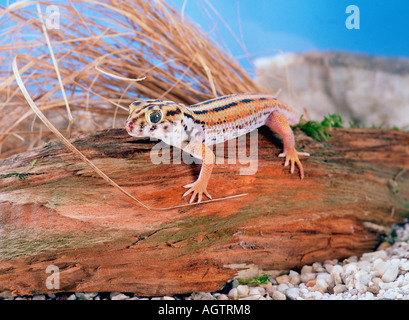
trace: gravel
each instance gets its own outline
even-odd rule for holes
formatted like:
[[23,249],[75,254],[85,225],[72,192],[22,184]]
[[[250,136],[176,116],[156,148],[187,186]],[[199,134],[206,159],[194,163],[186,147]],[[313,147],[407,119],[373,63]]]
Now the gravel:
[[142,297],[135,296],[131,293],[114,292],[110,293],[84,292],[50,294],[27,296],[13,296],[10,291],[0,292],[0,300],[150,300],[284,300],[409,300],[409,223],[402,225],[397,225],[394,229],[395,236],[388,239],[380,245],[376,251],[366,253],[359,257],[353,256],[341,261],[335,259],[303,266],[300,270],[292,270],[284,272],[278,276],[270,276],[266,282],[258,285],[252,285],[240,284],[238,280],[233,280],[221,291],[212,293],[196,292],[186,296]]

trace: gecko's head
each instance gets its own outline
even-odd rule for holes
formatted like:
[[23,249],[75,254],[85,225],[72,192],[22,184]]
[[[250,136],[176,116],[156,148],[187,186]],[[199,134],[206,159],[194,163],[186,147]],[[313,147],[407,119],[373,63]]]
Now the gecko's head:
[[129,116],[125,126],[128,133],[132,136],[140,138],[145,137],[152,137],[160,139],[170,135],[174,126],[180,123],[183,116],[183,105],[174,102],[161,100],[139,100],[130,104],[129,109]]

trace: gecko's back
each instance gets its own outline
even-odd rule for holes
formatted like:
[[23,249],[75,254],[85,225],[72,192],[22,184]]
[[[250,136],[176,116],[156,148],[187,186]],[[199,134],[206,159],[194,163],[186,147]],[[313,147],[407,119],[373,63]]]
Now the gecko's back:
[[186,107],[192,114],[196,123],[200,123],[204,131],[204,144],[210,145],[232,139],[247,133],[265,124],[267,119],[273,111],[278,110],[284,114],[290,125],[294,125],[298,123],[299,117],[298,113],[290,106],[275,98],[272,95],[256,94],[236,94],[222,97],[210,100]]

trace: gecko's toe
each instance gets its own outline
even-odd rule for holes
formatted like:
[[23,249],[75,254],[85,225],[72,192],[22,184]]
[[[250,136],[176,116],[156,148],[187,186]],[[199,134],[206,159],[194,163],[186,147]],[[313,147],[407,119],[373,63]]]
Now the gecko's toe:
[[183,187],[190,188],[190,189],[185,192],[182,197],[183,198],[184,198],[191,193],[192,193],[192,195],[189,201],[189,203],[193,203],[197,196],[198,201],[196,202],[199,203],[201,202],[203,198],[203,194],[205,194],[209,199],[213,199],[207,191],[206,185],[204,185],[201,183],[196,182],[185,186]]

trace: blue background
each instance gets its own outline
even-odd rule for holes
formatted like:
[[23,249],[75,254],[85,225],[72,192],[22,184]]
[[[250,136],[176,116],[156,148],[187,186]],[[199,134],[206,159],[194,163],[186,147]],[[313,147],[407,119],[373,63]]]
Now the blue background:
[[[248,52],[253,59],[264,56],[270,56],[280,52],[302,52],[314,50],[339,50],[351,52],[358,52],[382,56],[409,57],[409,0],[309,0],[210,0],[211,5],[217,10],[236,35],[238,39],[243,41]],[[218,31],[231,53],[247,68],[249,64],[248,58],[242,58],[245,52],[231,33],[206,4],[205,0],[188,0],[185,5],[184,13],[200,25],[206,31],[212,30],[214,24],[218,22]],[[360,30],[348,30],[344,24],[349,15],[345,12],[348,5],[358,5],[360,12]],[[168,3],[179,9],[184,5],[185,0],[167,0]],[[206,7],[213,17],[213,21],[209,23],[206,12],[202,8]],[[213,31],[212,36],[217,36]],[[218,37],[218,42],[222,43]]]
[[[383,56],[409,57],[409,0],[254,0],[163,0],[180,10],[185,3],[184,14],[208,32],[212,30],[211,37],[236,58],[251,73],[251,63],[246,52],[251,56],[251,60],[265,56],[269,56],[282,52],[302,52],[314,50],[339,50],[364,53]],[[348,30],[345,25],[348,15],[345,11],[347,6],[353,4],[360,8],[360,30]],[[212,10],[206,1],[210,2],[233,32],[235,37]],[[0,4],[4,6],[17,0],[0,0]],[[210,13],[212,21],[206,12]]]

